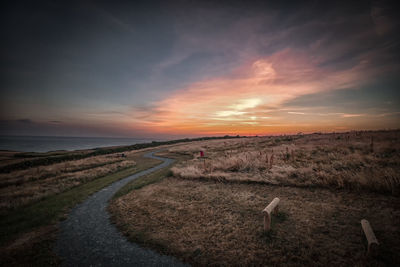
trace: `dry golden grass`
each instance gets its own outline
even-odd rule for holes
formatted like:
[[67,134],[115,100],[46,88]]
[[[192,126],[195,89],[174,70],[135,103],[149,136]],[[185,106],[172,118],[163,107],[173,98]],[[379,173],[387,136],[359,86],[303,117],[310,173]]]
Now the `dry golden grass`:
[[[194,156],[193,160],[185,162],[172,169],[175,175],[183,178],[198,179],[210,179],[285,185],[345,188],[353,190],[366,190],[396,195],[400,194],[400,131],[389,131],[387,132],[354,132],[346,134],[317,134],[302,136],[264,137],[224,140],[215,140],[211,142],[198,142],[172,148],[169,151],[190,153]],[[199,158],[199,150],[205,151],[206,159]],[[372,147],[371,138],[373,138]]]
[[0,213],[10,209],[33,202],[44,197],[54,194],[62,192],[68,189],[117,171],[123,169],[134,166],[135,162],[130,156],[123,158],[119,156],[121,154],[111,154],[70,161],[54,164],[47,166],[42,166],[0,174]]
[[[319,266],[335,264],[341,266],[364,266],[370,264],[379,266],[400,264],[400,231],[398,223],[400,219],[400,198],[370,193],[359,194],[343,191],[333,191],[325,189],[310,190],[306,188],[284,187],[257,184],[219,183],[212,181],[180,179],[171,177],[138,190],[134,190],[113,202],[110,207],[115,222],[132,240],[151,247],[165,253],[174,255],[193,265],[243,266],[305,265]],[[366,242],[361,230],[360,221],[363,217],[368,219],[373,227],[381,246],[380,257],[369,259],[365,256]],[[263,233],[262,210],[276,195],[281,198],[279,217],[273,217],[272,232]]]
[[[193,159],[182,161],[172,168],[173,177],[166,178],[160,182],[135,190],[113,201],[110,206],[113,219],[122,231],[134,241],[180,258],[189,263],[196,265],[240,266],[247,265],[306,265],[319,266],[336,264],[340,266],[400,266],[400,200],[398,196],[400,192],[400,131],[383,132],[355,132],[343,134],[317,134],[301,136],[264,137],[196,142],[168,148],[170,153],[192,155]],[[381,245],[378,257],[366,257],[366,241],[359,221],[364,218],[369,220]],[[280,212],[277,217],[273,217],[272,231],[268,233],[263,232],[263,216],[261,212],[274,197],[280,197]],[[206,158],[199,158],[199,151],[205,151]]]
[[[143,152],[154,150],[154,146],[141,149],[122,152],[126,157],[121,157],[122,153],[115,153],[111,154],[94,156],[77,160],[70,160],[55,164],[38,166],[22,170],[15,170],[8,173],[0,173],[0,215],[5,214],[10,210],[35,202],[45,197],[59,193],[101,177],[114,173],[118,171],[136,166],[136,161],[138,160],[143,163],[152,161],[157,163],[157,160],[142,160]],[[12,163],[22,162],[34,158],[43,158],[60,155],[87,153],[93,152],[93,150],[83,150],[79,151],[59,151],[43,153],[24,153],[18,152],[0,151],[0,166],[5,166]],[[172,147],[177,144],[170,145],[162,145],[158,147],[159,149]],[[15,157],[16,153],[21,156]]]

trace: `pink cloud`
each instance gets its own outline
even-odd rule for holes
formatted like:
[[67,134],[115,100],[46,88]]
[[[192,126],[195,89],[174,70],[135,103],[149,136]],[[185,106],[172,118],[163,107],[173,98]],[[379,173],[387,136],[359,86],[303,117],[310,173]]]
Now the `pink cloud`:
[[[331,70],[320,68],[307,53],[291,49],[285,49],[270,56],[247,62],[235,70],[230,75],[193,83],[181,90],[177,90],[164,99],[155,103],[153,108],[145,112],[144,117],[136,117],[138,121],[147,127],[162,132],[172,132],[176,131],[189,133],[196,132],[212,133],[221,132],[227,129],[242,133],[252,131],[267,131],[271,124],[282,125],[277,119],[289,121],[282,111],[280,117],[276,115],[284,103],[297,97],[308,94],[357,86],[365,80],[365,64],[362,62],[350,69],[344,70]],[[274,110],[274,115],[272,115],[270,108]],[[291,122],[295,126],[296,122]]]

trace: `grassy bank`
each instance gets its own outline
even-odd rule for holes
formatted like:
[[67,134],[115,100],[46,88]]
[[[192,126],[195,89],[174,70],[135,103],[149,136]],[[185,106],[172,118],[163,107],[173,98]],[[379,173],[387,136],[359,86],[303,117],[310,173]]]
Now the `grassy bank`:
[[0,215],[19,207],[28,205],[46,197],[68,191],[70,189],[108,175],[127,169],[131,169],[137,164],[135,160],[137,157],[134,155],[123,158],[115,154],[112,155],[92,157],[90,158],[72,161],[65,163],[59,163],[47,166],[42,166],[25,170],[16,171],[6,174],[0,174]]
[[49,246],[52,242],[51,235],[55,233],[53,227],[57,222],[65,217],[69,209],[86,199],[90,195],[112,183],[133,174],[149,168],[160,163],[159,160],[143,158],[143,153],[139,153],[135,158],[137,165],[94,180],[73,188],[65,192],[47,197],[33,204],[15,209],[5,214],[0,217],[0,239],[2,254],[9,255],[8,260],[16,260],[18,265],[20,264],[19,259],[23,259],[32,260],[27,253],[32,253],[23,249],[28,244],[23,244],[26,240],[36,242],[38,241],[31,238],[33,236],[42,241],[39,246],[43,246],[46,252],[41,253],[45,256],[37,258],[38,263],[42,261],[47,257],[51,257],[51,250]]

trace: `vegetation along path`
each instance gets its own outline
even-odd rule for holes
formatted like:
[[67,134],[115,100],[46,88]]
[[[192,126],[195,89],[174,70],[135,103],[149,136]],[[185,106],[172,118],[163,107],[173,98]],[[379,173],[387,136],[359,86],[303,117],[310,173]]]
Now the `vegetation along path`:
[[62,258],[63,262],[66,266],[136,266],[140,265],[175,266],[184,265],[176,259],[171,257],[158,254],[150,250],[142,248],[135,244],[128,241],[117,229],[110,221],[110,217],[107,211],[107,206],[108,202],[119,189],[129,182],[139,177],[170,165],[174,161],[171,159],[158,157],[153,155],[154,151],[144,155],[147,157],[162,160],[162,164],[140,172],[114,183],[89,197],[86,201],[78,205],[72,210],[67,219],[60,224],[60,231],[56,245],[56,253]]

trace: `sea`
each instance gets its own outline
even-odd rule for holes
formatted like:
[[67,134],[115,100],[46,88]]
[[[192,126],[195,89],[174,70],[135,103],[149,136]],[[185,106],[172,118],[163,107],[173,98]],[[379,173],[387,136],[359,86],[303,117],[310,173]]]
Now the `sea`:
[[101,137],[70,137],[48,136],[0,136],[0,150],[27,152],[47,152],[51,151],[64,150],[68,151],[88,149],[113,146],[130,145],[140,143],[145,143],[155,141],[164,141],[159,139],[153,139],[123,138]]

